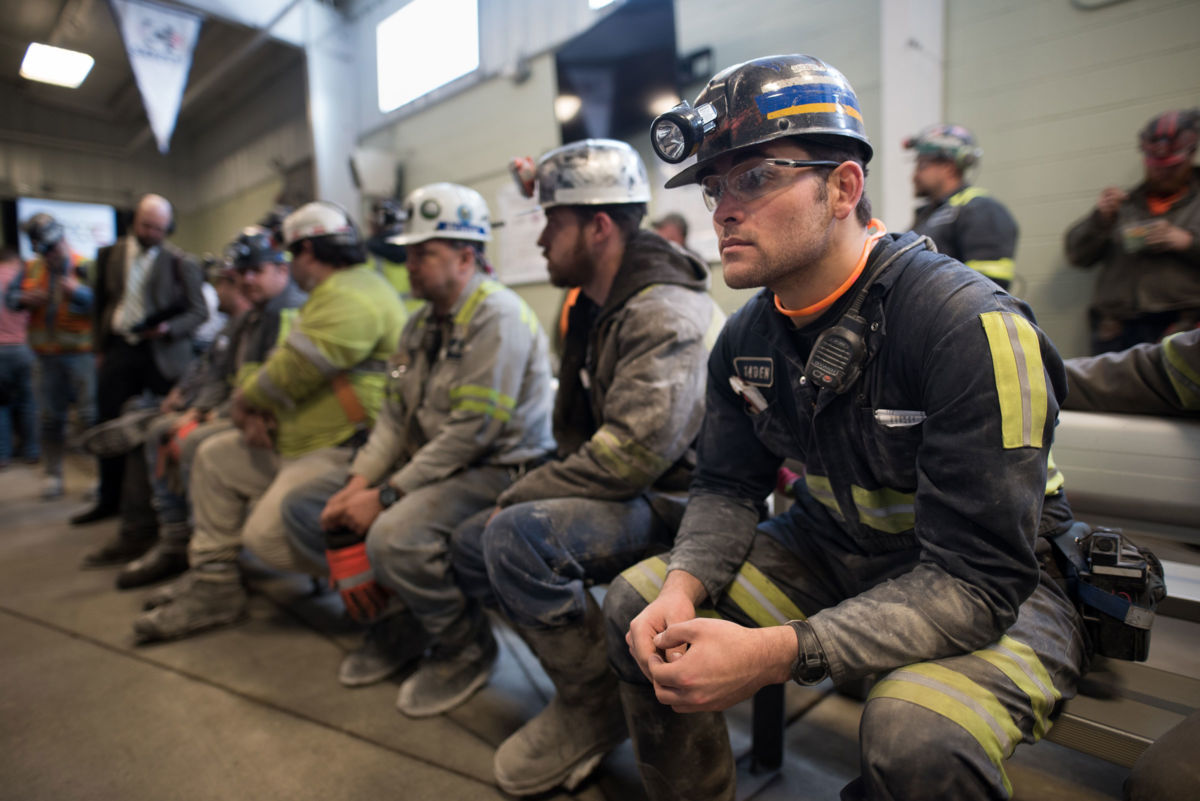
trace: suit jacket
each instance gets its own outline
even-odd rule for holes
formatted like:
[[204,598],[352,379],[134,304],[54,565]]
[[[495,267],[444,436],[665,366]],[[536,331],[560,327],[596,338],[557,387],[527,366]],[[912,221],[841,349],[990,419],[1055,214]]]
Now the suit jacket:
[[[198,266],[183,252],[165,241],[149,271],[144,287],[144,307],[147,318],[171,312],[166,319],[169,329],[167,335],[149,340],[156,368],[166,379],[176,381],[194,354],[190,336],[209,317],[201,286],[203,280]],[[111,346],[114,335],[112,327],[113,314],[124,293],[127,252],[132,240],[128,235],[111,246],[99,249],[95,264],[96,274],[94,283],[95,349],[101,354]]]

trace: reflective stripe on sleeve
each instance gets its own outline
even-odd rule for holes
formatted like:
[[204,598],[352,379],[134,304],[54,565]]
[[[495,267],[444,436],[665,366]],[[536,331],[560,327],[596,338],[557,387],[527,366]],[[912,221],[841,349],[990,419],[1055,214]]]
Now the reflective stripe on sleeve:
[[1004,448],[1042,447],[1044,431],[1048,410],[1048,391],[1038,337],[1031,323],[1020,315],[997,311],[982,313],[980,317],[989,344],[1001,417],[1002,444]]
[[1047,478],[1045,491],[1045,495],[1049,496],[1054,494],[1063,488],[1065,481],[1064,475],[1057,467],[1053,458],[1052,451],[1047,454]]
[[812,497],[825,506],[841,521],[842,517],[838,503],[828,478],[808,472],[805,476],[805,484]]
[[515,399],[489,387],[474,385],[460,385],[450,390],[451,406],[453,410],[461,410],[475,412],[491,417],[502,422],[510,421],[515,404]]
[[296,329],[291,331],[287,336],[286,343],[317,369],[323,377],[328,378],[340,372],[342,368],[335,365],[321,352],[315,342],[300,330]]
[[622,441],[606,426],[601,426],[593,436],[591,441],[598,461],[616,475],[629,482],[650,485],[670,467],[669,462],[633,440]]
[[993,260],[968,260],[964,262],[967,266],[990,278],[1011,281],[1015,275],[1015,264],[1012,258],[1002,258]]
[[644,560],[623,571],[620,576],[628,581],[647,603],[651,602],[657,598],[662,588],[667,571],[667,562],[660,556],[654,556]]
[[1164,358],[1164,365],[1169,380],[1174,388],[1181,405],[1185,409],[1200,410],[1200,373],[1187,364],[1179,350],[1179,343],[1174,340],[1181,335],[1177,333],[1164,339],[1161,345]]

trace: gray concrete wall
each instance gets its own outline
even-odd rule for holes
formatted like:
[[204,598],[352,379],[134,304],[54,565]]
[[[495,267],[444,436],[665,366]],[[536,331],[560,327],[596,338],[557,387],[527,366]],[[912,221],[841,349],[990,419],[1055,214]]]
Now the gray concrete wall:
[[1083,355],[1087,349],[1086,310],[1095,274],[1068,266],[1062,252],[1063,231],[1090,209],[1101,189],[1110,184],[1129,188],[1140,180],[1141,166],[1135,135],[1147,119],[1166,109],[1200,105],[1200,3],[1193,0],[1129,0],[1088,12],[1071,3],[1040,0],[951,0],[947,3],[946,118],[973,128],[985,152],[977,181],[1009,206],[1021,227],[1015,291],[1031,303],[1040,323],[1066,356]]

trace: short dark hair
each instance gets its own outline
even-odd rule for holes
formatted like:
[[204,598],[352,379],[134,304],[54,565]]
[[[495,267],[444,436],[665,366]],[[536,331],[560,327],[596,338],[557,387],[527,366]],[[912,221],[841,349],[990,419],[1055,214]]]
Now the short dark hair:
[[593,219],[599,213],[603,212],[611,218],[621,234],[623,241],[628,242],[639,230],[641,223],[647,212],[647,206],[644,202],[623,204],[577,205],[571,207],[580,222],[585,224]]
[[[866,161],[860,147],[843,137],[816,138],[812,137],[795,137],[798,144],[805,149],[810,159],[842,162],[852,161],[860,165],[865,177],[868,171]],[[855,210],[856,219],[864,226],[868,226],[872,218],[872,206],[865,187]],[[819,168],[831,172],[833,168]]]
[[366,253],[361,244],[350,244],[343,242],[337,242],[328,237],[312,237],[294,244],[292,248],[300,248],[302,241],[311,242],[313,257],[317,260],[339,269],[360,264],[366,260]]

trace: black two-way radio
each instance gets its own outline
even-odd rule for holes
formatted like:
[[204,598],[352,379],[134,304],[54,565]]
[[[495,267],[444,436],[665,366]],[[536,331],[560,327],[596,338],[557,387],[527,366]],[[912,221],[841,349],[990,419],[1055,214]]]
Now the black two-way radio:
[[866,358],[866,347],[864,336],[867,322],[859,313],[870,289],[878,276],[891,264],[903,254],[916,247],[930,247],[932,243],[927,236],[923,236],[897,251],[873,269],[855,297],[850,307],[838,323],[822,332],[814,344],[804,371],[805,377],[819,388],[827,388],[838,394],[844,393],[856,382],[860,375]]

